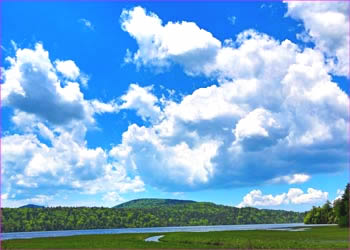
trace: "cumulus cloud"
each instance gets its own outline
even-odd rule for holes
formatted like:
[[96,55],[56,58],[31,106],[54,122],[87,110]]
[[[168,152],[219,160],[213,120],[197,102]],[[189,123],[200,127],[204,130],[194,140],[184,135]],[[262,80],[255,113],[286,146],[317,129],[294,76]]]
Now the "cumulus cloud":
[[272,195],[263,195],[261,191],[262,190],[252,190],[251,192],[244,196],[243,200],[237,207],[257,206],[278,206],[282,204],[287,202],[286,197],[287,197],[286,193],[274,196]]
[[91,106],[95,113],[99,114],[106,113],[117,113],[121,110],[132,110],[136,111],[136,114],[141,117],[145,121],[150,121],[155,122],[161,119],[162,115],[160,107],[158,106],[162,101],[157,98],[152,92],[153,90],[153,86],[142,87],[134,83],[129,85],[129,89],[127,90],[125,94],[118,98],[118,103],[114,100],[108,103],[103,102],[95,99],[90,101]]
[[[58,126],[62,126],[79,121],[88,124],[94,124],[94,113],[100,114],[106,112],[118,112],[118,107],[113,101],[106,103],[96,100],[86,100],[80,89],[81,85],[86,86],[88,77],[82,73],[74,61],[70,60],[63,61],[56,59],[53,64],[49,57],[49,53],[43,48],[42,44],[37,43],[34,49],[17,49],[15,57],[7,57],[6,59],[10,64],[9,68],[5,68],[3,73],[4,79],[2,86],[2,101],[3,105],[15,108],[16,116],[12,118],[15,123],[21,123],[20,119],[29,118],[30,116],[38,118]],[[58,71],[62,74],[63,78],[58,75]]]
[[64,75],[66,77],[72,80],[76,80],[80,74],[80,70],[76,65],[74,61],[70,60],[63,61],[57,60],[56,59],[55,63],[57,71],[58,71]]
[[46,197],[52,196],[59,190],[74,190],[82,193],[93,194],[109,192],[138,192],[144,190],[144,184],[140,177],[136,175],[129,177],[125,171],[124,167],[109,158],[107,153],[101,147],[91,148],[87,147],[86,134],[87,130],[94,124],[94,115],[109,112],[119,112],[119,106],[113,101],[105,103],[98,100],[86,100],[80,89],[81,74],[77,65],[71,60],[65,61],[57,60],[53,63],[41,44],[36,44],[34,49],[17,49],[15,56],[7,59],[10,63],[9,67],[4,70],[4,82],[2,86],[2,103],[14,109],[11,119],[16,133],[7,133],[2,138],[2,177],[7,180],[3,184],[3,190],[7,195],[8,204],[20,204],[16,201],[40,203]]
[[[122,10],[121,19],[122,29],[135,38],[139,46],[139,50],[133,54],[132,61],[140,65],[145,65],[149,64],[160,67],[169,66],[171,62],[177,62],[182,64],[187,68],[192,68],[205,62],[215,55],[217,49],[221,46],[221,42],[213,37],[212,34],[202,29],[192,22],[169,22],[163,26],[161,19],[155,13],[146,13],[146,10],[141,7],[136,7],[130,10]],[[129,61],[132,59],[129,53]]]
[[93,109],[95,113],[99,114],[106,113],[118,113],[120,109],[120,108],[114,101],[108,102],[110,103],[105,103],[98,100],[93,100],[90,102]]
[[288,8],[286,15],[302,21],[306,31],[298,36],[302,38],[313,41],[318,49],[324,53],[327,57],[327,64],[335,75],[348,76],[349,64],[349,30],[348,26],[349,22],[349,13],[350,7],[349,3],[345,1],[331,2],[309,2],[305,1],[297,2],[287,2]]
[[[130,50],[127,56],[129,62],[133,62],[139,65],[149,65],[159,67],[167,67],[172,63],[177,63],[183,66],[187,74],[192,75],[203,74],[207,76],[219,77],[224,79],[229,78],[231,79],[239,77],[249,78],[260,73],[266,73],[259,78],[281,74],[287,68],[283,65],[288,65],[293,61],[297,46],[287,40],[282,43],[282,46],[278,46],[277,41],[265,35],[252,30],[248,30],[238,35],[236,41],[232,43],[225,43],[224,45],[209,32],[198,27],[195,23],[182,21],[183,22],[169,22],[165,25],[162,25],[162,20],[154,13],[148,13],[141,7],[135,7],[134,9],[128,10],[124,10],[121,16],[122,28],[132,36],[137,41],[139,48],[132,57]],[[264,71],[260,70],[263,66]]]
[[292,188],[288,190],[287,196],[291,203],[296,204],[305,204],[320,203],[325,202],[328,198],[328,192],[324,192],[320,190],[309,188],[307,189],[307,193],[305,193],[300,189],[296,188]]
[[[7,135],[2,138],[3,161],[2,176],[8,181],[4,184],[4,189],[14,195],[13,199],[31,199],[34,194],[53,195],[58,190],[74,190],[84,193],[92,194],[101,193],[112,191],[123,193],[128,192],[138,192],[144,190],[144,184],[138,175],[133,178],[128,177],[124,168],[117,163],[110,161],[105,151],[100,147],[92,149],[86,146],[85,135],[84,130],[81,126],[77,126],[68,130],[58,129],[52,131],[43,124],[38,123],[33,133]],[[48,144],[43,142],[39,139],[38,135],[46,138],[50,143]]]
[[[75,120],[85,120],[91,122],[93,118],[87,102],[82,93],[78,82],[73,82],[69,81],[61,82],[56,73],[56,69],[49,58],[48,52],[44,50],[43,46],[37,43],[34,50],[30,49],[17,49],[15,58],[6,58],[11,65],[4,73],[4,82],[2,85],[2,101],[4,105],[11,106],[18,110],[28,113],[36,115],[54,124],[65,124]],[[67,61],[63,62],[57,61],[57,66],[59,70],[71,78],[78,78],[79,70],[73,62],[67,64],[75,66],[74,70],[66,69]]]
[[258,108],[249,113],[243,118],[238,121],[235,128],[233,132],[236,138],[233,144],[239,144],[243,146],[247,151],[252,151],[261,149],[262,147],[266,147],[272,145],[277,144],[278,140],[286,136],[287,131],[284,125],[280,124],[279,120],[281,121],[283,119],[273,116],[277,116],[267,110],[260,108]]
[[153,87],[151,86],[146,87],[142,88],[137,84],[131,84],[126,94],[119,98],[124,102],[120,105],[120,109],[129,109],[136,110],[137,114],[144,120],[150,119],[154,121],[158,120],[160,115],[160,108],[156,105],[159,101],[157,97],[151,93]]
[[[175,191],[256,185],[269,182],[301,183],[307,181],[313,174],[340,171],[347,168],[347,151],[348,97],[332,80],[324,54],[318,49],[302,49],[289,40],[278,41],[271,37],[253,30],[248,30],[238,34],[235,41],[227,42],[223,45],[207,33],[207,44],[216,44],[213,56],[201,58],[193,68],[186,60],[176,61],[171,53],[166,53],[160,50],[171,36],[161,30],[167,28],[156,15],[139,7],[122,13],[122,27],[135,38],[139,47],[133,59],[142,59],[142,64],[158,67],[169,62],[180,63],[188,74],[203,74],[217,80],[217,84],[197,89],[177,102],[173,100],[163,100],[162,105],[157,104],[156,98],[152,98],[150,107],[160,106],[156,113],[160,119],[154,120],[147,126],[131,125],[123,135],[122,143],[112,149],[109,154],[129,169],[139,174],[145,182],[166,190]],[[181,29],[184,22],[180,22],[177,34],[180,40],[187,39]],[[135,28],[141,23],[149,23],[154,29],[143,28],[139,30]],[[176,51],[180,54],[186,54],[189,49]],[[199,42],[198,47],[202,46],[203,42]],[[155,64],[159,60],[163,63]]]
[[[155,14],[147,11],[141,7],[136,7],[130,10],[124,10],[121,16],[122,28],[132,36],[137,41],[139,48],[133,55],[128,49],[127,61],[136,63],[138,65],[148,65],[160,67],[167,67],[174,63],[181,64],[189,75],[203,74],[209,76],[219,77],[224,79],[229,78],[243,77],[248,78],[260,74],[259,77],[268,77],[272,75],[284,74],[284,70],[294,61],[297,46],[288,40],[284,41],[280,46],[276,46],[276,41],[265,35],[252,30],[247,30],[238,35],[235,42],[222,43],[209,32],[202,29],[192,22],[170,22],[163,24],[161,19]],[[333,74],[348,76],[349,60],[348,56],[349,46],[348,17],[349,3],[345,2],[316,3],[311,2],[288,2],[288,11],[285,15],[303,21],[306,30],[297,36],[302,40],[315,42],[316,48],[324,54],[327,67]],[[236,19],[230,18],[231,23]],[[285,53],[287,47],[289,52]],[[265,70],[261,70],[262,66]]]
[[[329,58],[319,49],[301,49],[289,40],[278,41],[271,37],[253,30],[246,30],[237,35],[236,39],[222,43],[209,32],[202,29],[192,22],[170,22],[162,24],[161,18],[138,7],[130,10],[124,10],[121,17],[122,28],[137,40],[139,48],[134,54],[129,53],[128,60],[140,65],[155,67],[167,67],[174,63],[180,64],[188,75],[202,74],[213,80],[213,85],[195,90],[178,101],[166,97],[159,98],[153,92],[152,86],[143,87],[137,84],[131,84],[127,92],[117,100],[105,103],[98,100],[86,100],[80,90],[80,78],[71,67],[58,69],[58,63],[52,63],[46,51],[39,43],[34,50],[18,49],[15,57],[8,59],[12,65],[5,72],[5,79],[2,90],[4,104],[11,106],[15,109],[12,121],[22,133],[7,135],[3,138],[3,174],[8,180],[4,192],[19,199],[29,199],[30,194],[51,195],[57,186],[63,190],[75,190],[88,194],[105,193],[105,199],[116,198],[124,192],[136,192],[144,190],[146,184],[168,191],[177,192],[210,188],[240,187],[274,182],[299,183],[306,182],[313,174],[345,170],[347,165],[348,96],[333,82],[329,72]],[[123,134],[121,143],[109,150],[88,147],[86,140],[87,123],[92,123],[96,114],[133,110],[146,122],[142,125],[131,124]],[[310,189],[305,193],[299,189],[291,189],[286,193],[276,195],[264,195],[258,190],[250,193],[245,203],[255,205],[291,203],[295,204],[310,203],[324,199],[328,194],[319,190]],[[46,194],[36,193],[39,189],[46,190]]]
[[264,195],[261,190],[252,190],[251,192],[244,196],[243,201],[236,207],[252,207],[259,206],[257,207],[270,206],[279,206],[283,204],[318,204],[326,201],[328,197],[328,193],[323,191],[311,188],[308,188],[306,193],[302,190],[298,188],[290,188],[288,192],[280,194],[274,196],[270,194],[268,195]]
[[190,145],[185,142],[181,142],[171,146],[161,140],[153,130],[133,124],[129,127],[128,131],[123,134],[123,143],[110,151],[110,155],[115,158],[120,160],[123,165],[128,165],[135,170],[140,173],[143,179],[162,188],[174,184],[178,187],[182,186],[186,188],[188,186],[196,187],[196,184],[200,183],[207,182],[213,174],[214,166],[210,160],[214,157],[219,146],[220,142],[213,140],[208,140],[197,145]]

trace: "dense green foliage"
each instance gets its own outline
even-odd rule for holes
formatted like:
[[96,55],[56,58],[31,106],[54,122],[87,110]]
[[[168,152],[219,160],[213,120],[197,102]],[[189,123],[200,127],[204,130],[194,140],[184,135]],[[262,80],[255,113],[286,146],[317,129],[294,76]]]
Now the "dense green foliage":
[[118,205],[113,208],[150,208],[160,206],[165,206],[181,204],[194,203],[195,203],[195,201],[187,200],[167,199],[138,199],[130,201]]
[[79,207],[75,208],[71,207],[39,208],[3,208],[2,211],[3,218],[2,223],[2,232],[40,231],[57,230],[93,229],[112,228],[158,227],[165,226],[182,226],[205,225],[253,224],[266,223],[287,223],[302,222],[305,214],[296,212],[279,210],[261,210],[254,208],[240,208],[218,205],[212,203],[200,202],[177,204],[169,206],[161,206],[145,208],[119,208]]
[[337,223],[337,219],[335,215],[334,210],[330,202],[328,200],[326,204],[325,204],[321,207],[317,207],[313,206],[313,207],[306,215],[304,219],[304,223],[307,224],[335,224]]
[[277,249],[303,249],[319,248],[326,249],[334,248],[341,249],[348,249],[349,245],[348,238],[349,231],[348,228],[342,228],[331,226],[323,227],[312,228],[303,232],[276,231],[266,230],[236,231],[189,233],[191,232],[171,233],[163,233],[164,237],[160,239],[160,242],[145,242],[144,239],[158,234],[153,233],[141,234],[88,235],[50,238],[41,238],[14,240],[7,240],[2,242],[3,249],[21,249],[25,248],[48,249],[55,249],[62,248],[67,249],[78,248],[82,249],[93,248],[97,249],[107,248],[111,249],[122,248],[151,248],[155,249],[174,248],[212,248],[219,248],[234,249],[238,248],[249,249]]
[[334,201],[333,205],[328,201],[321,207],[313,207],[306,215],[304,219],[304,224],[337,224],[342,227],[349,227],[349,196],[350,184],[347,185],[341,198]]

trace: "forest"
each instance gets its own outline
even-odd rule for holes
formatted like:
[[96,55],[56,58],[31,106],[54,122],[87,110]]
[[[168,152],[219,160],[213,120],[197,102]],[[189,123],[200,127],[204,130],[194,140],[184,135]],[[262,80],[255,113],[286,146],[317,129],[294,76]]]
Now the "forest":
[[306,215],[304,219],[304,224],[337,224],[342,227],[349,227],[349,200],[350,184],[348,183],[341,198],[335,200],[332,205],[328,200],[322,207],[313,207]]
[[163,205],[151,206],[152,201],[139,200],[138,204],[143,203],[148,204],[144,208],[132,203],[119,207],[114,208],[94,207],[67,207],[23,208],[2,208],[2,232],[46,231],[53,230],[103,229],[112,228],[158,227],[171,226],[217,225],[249,224],[272,223],[293,223],[302,222],[306,213],[278,210],[273,210],[250,208],[239,208],[214,204],[206,202],[167,202]]

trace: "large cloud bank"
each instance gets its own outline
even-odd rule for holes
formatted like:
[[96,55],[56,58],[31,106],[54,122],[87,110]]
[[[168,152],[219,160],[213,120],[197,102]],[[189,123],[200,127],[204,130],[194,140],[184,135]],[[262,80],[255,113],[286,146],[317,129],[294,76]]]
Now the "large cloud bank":
[[80,89],[81,84],[86,84],[79,78],[83,75],[73,60],[64,61],[56,60],[53,64],[48,53],[39,42],[34,49],[17,49],[14,57],[8,59],[10,66],[4,70],[4,77],[2,87],[2,104],[14,108],[12,119],[15,133],[11,134],[7,133],[2,137],[2,165],[3,191],[3,199],[20,200],[24,202],[46,202],[52,200],[53,195],[73,190],[89,194],[112,192],[117,193],[144,191],[144,184],[139,176],[129,177],[124,167],[108,158],[108,152],[101,148],[88,148],[86,138],[85,140],[87,130],[95,126],[95,114],[102,114],[106,112],[118,112],[119,108],[114,102],[104,103],[98,100],[86,100]]
[[320,2],[315,4],[314,2],[293,2],[291,1],[287,2],[288,6],[288,11],[286,15],[301,21],[303,22],[305,29],[304,33],[299,34],[301,39],[312,41],[315,43],[317,49],[323,52],[327,57],[326,61],[328,66],[333,74],[344,76],[349,76],[349,15],[350,7],[349,3],[345,1],[331,2]]
[[[288,3],[288,16],[302,20],[306,28],[305,34],[312,38],[317,47],[303,49],[289,40],[279,41],[267,35],[254,30],[243,31],[233,40],[221,42],[210,33],[192,22],[169,22],[164,24],[158,16],[139,7],[123,11],[121,15],[121,28],[137,41],[138,49],[132,54],[129,50],[126,60],[142,67],[170,70],[173,64],[179,64],[190,77],[199,75],[207,77],[213,82],[211,86],[200,88],[185,96],[179,101],[157,96],[153,87],[133,83],[119,99],[105,103],[98,100],[87,100],[80,89],[86,82],[85,76],[73,60],[51,60],[48,53],[40,43],[33,49],[16,49],[16,55],[7,59],[11,65],[3,70],[2,103],[14,109],[12,120],[16,133],[5,134],[2,139],[2,171],[4,191],[3,198],[42,201],[49,201],[58,189],[63,192],[72,190],[90,194],[101,193],[104,201],[123,200],[120,194],[145,190],[145,184],[167,191],[190,191],[203,189],[250,186],[268,183],[281,183],[294,184],[308,181],[314,174],[341,171],[347,168],[348,140],[348,97],[332,79],[331,74],[346,75],[345,69],[348,65],[348,58],[343,56],[343,51],[347,50],[348,32],[344,39],[335,31],[330,33],[322,20],[328,15],[336,15],[335,26],[343,28],[343,12],[348,9],[348,4],[320,5],[307,13],[298,4]],[[111,149],[89,148],[86,139],[86,131],[95,125],[95,116],[108,112],[116,113],[122,110],[134,110],[144,124],[131,124],[122,136],[122,141]],[[264,196],[258,189],[247,195],[241,205],[307,203],[327,198],[327,194],[319,190],[310,189],[305,193],[297,189],[291,189],[286,193],[276,196]],[[333,39],[338,42],[331,46]]]
[[[183,66],[186,73],[190,75],[201,74],[212,78],[215,85],[198,89],[178,102],[168,99],[160,109],[159,120],[155,120],[150,126],[131,125],[123,135],[122,143],[111,150],[110,155],[121,162],[131,170],[140,174],[145,182],[167,190],[188,190],[256,185],[268,182],[298,183],[292,179],[297,178],[307,181],[312,174],[339,171],[346,168],[347,156],[348,98],[332,79],[328,59],[330,55],[337,56],[337,50],[332,51],[308,48],[302,49],[289,40],[278,41],[271,37],[253,30],[248,30],[238,34],[236,40],[223,44],[210,33],[200,28],[194,23],[182,22],[162,24],[161,19],[155,13],[149,13],[140,7],[128,10],[124,10],[121,17],[123,29],[136,39],[139,47],[132,57],[132,61],[137,64],[155,68],[164,67],[177,63]],[[153,100],[152,111],[159,101]],[[197,43],[196,37],[201,37]]]

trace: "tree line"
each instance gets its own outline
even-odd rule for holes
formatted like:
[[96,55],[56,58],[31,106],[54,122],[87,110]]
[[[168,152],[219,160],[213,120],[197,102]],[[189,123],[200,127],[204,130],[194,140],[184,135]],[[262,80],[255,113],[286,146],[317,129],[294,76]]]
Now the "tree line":
[[145,208],[115,208],[93,207],[59,207],[37,208],[2,208],[2,223],[1,228],[2,232],[46,231],[53,230],[70,230],[93,229],[122,228],[149,227],[180,226],[211,225],[255,224],[266,223],[293,223],[302,222],[305,214],[291,211],[259,209],[249,207],[245,208],[239,208],[202,202],[194,202],[196,203],[179,204],[168,206],[151,207]]
[[335,200],[332,205],[328,200],[322,207],[313,207],[306,215],[304,219],[304,224],[337,224],[342,227],[349,227],[349,196],[350,184],[348,183],[341,198]]

